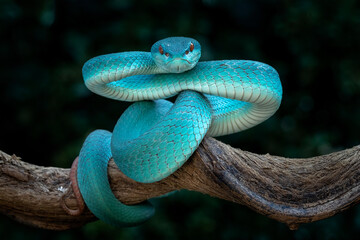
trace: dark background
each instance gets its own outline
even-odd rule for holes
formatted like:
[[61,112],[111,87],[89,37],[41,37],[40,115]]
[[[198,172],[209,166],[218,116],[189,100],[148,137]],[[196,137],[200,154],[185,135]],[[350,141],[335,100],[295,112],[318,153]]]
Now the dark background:
[[[81,69],[85,61],[94,56],[114,52],[137,50],[149,51],[154,42],[167,36],[187,36],[196,38],[202,45],[203,53],[202,60],[249,59],[268,63],[278,70],[283,84],[283,101],[278,112],[266,122],[252,129],[221,139],[233,146],[258,153],[268,153],[290,157],[307,157],[332,152],[360,144],[360,53],[360,1],[354,0],[311,1],[307,0],[282,1],[270,0],[205,0],[201,1],[127,0],[77,0],[47,1],[43,0],[21,1],[2,0],[0,4],[0,117],[0,149],[10,154],[15,154],[32,163],[47,166],[70,167],[88,133],[98,128],[111,130],[122,112],[129,104],[111,100],[92,94],[83,84]],[[183,191],[157,202],[156,216],[142,226],[134,228],[115,229],[98,221],[77,229],[60,232],[37,229],[20,224],[0,215],[0,239],[97,239],[104,237],[119,239],[303,239],[357,239],[360,234],[360,205],[329,219],[301,226],[298,231],[290,231],[285,225],[260,215],[245,207],[192,192]]]

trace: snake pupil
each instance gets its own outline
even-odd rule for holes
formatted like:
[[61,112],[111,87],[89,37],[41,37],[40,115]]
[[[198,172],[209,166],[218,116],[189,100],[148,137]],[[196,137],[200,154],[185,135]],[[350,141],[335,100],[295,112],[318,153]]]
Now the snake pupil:
[[162,46],[159,46],[159,52],[160,54],[164,54],[164,50],[163,50]]
[[190,51],[192,52],[194,49],[194,44],[192,42],[190,45]]

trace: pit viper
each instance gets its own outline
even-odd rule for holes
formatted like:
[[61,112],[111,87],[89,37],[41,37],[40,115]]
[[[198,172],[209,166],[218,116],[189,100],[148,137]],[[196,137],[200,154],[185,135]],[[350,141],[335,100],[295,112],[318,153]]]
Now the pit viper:
[[[134,102],[120,117],[112,133],[105,130],[96,130],[87,137],[82,147],[73,171],[74,192],[81,196],[92,213],[105,222],[117,226],[132,226],[144,222],[154,214],[154,209],[149,202],[128,206],[117,200],[111,190],[107,174],[108,161],[113,158],[119,169],[126,175],[136,181],[146,183],[155,182],[167,177],[181,167],[194,152],[205,136],[219,136],[235,133],[252,127],[264,121],[274,114],[280,106],[282,95],[282,88],[278,73],[271,66],[257,61],[241,60],[199,61],[201,54],[201,46],[195,39],[184,37],[170,37],[156,42],[151,48],[150,52],[134,51],[115,53],[94,57],[85,63],[82,71],[86,87],[93,92],[102,96],[116,100]],[[172,103],[166,99],[177,95],[176,101]]]

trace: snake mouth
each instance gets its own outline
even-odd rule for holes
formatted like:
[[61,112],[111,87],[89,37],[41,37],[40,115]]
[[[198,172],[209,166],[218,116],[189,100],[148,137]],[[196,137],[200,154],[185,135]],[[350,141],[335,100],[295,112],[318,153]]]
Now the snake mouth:
[[169,71],[173,73],[179,73],[190,70],[193,66],[193,65],[189,60],[182,58],[175,58],[170,61],[166,63],[166,67],[168,70]]
[[190,65],[191,65],[190,61],[186,59],[182,58],[175,58],[170,61],[166,63],[166,65],[171,64],[175,62],[177,63],[186,62]]

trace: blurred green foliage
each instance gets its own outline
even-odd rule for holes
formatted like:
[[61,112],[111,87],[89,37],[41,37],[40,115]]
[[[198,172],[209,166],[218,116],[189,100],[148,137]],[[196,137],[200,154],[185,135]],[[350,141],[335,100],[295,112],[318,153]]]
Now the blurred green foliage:
[[[38,165],[68,167],[78,153],[84,139],[88,133],[98,128],[111,130],[122,112],[130,104],[110,100],[94,95],[87,90],[82,82],[81,69],[85,61],[94,56],[114,52],[137,50],[148,51],[155,41],[168,36],[188,36],[196,38],[202,45],[203,53],[202,60],[239,59],[251,59],[268,63],[279,71],[284,91],[283,102],[276,115],[258,127],[220,139],[225,142],[249,151],[293,157],[305,157],[328,153],[359,144],[360,116],[360,2],[355,0],[294,0],[205,0],[201,1],[129,0],[45,0],[21,1],[1,0],[0,5],[0,92],[1,100],[0,149],[10,154],[15,154]],[[166,198],[156,200],[157,212],[155,217],[144,225],[134,228],[116,229],[97,221],[80,229],[58,232],[37,229],[20,224],[4,216],[0,216],[0,239],[98,239],[102,238],[123,239],[349,239],[357,239],[360,234],[360,208],[356,207],[329,219],[302,226],[298,231],[289,231],[285,225],[260,215],[244,207],[196,193],[183,191]]]

